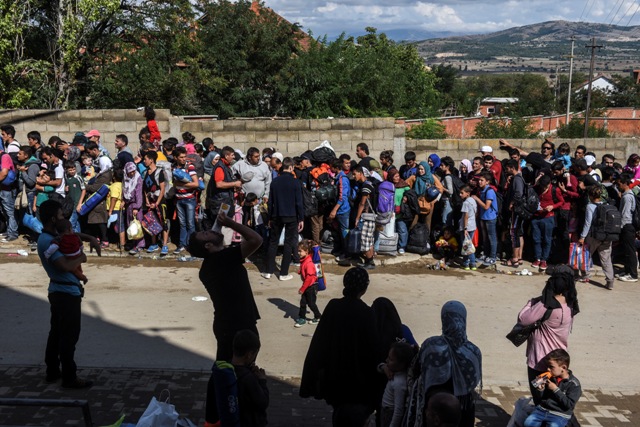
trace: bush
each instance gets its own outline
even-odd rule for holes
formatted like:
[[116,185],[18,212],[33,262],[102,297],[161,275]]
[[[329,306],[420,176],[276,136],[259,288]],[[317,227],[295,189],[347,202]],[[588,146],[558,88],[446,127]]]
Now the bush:
[[[573,118],[568,124],[559,126],[557,133],[558,138],[566,138],[571,139],[584,137],[584,119],[577,119]],[[601,138],[610,136],[607,130],[603,127],[597,127],[592,121],[589,125],[587,138]]]
[[439,121],[435,119],[431,118],[425,120],[422,124],[414,126],[408,131],[406,133],[406,137],[410,139],[446,139],[448,136],[445,130],[445,126]]
[[477,125],[475,131],[475,138],[488,139],[501,138],[524,139],[537,137],[537,132],[531,131],[531,126],[532,124],[530,120],[521,118],[514,118],[510,120],[498,118],[492,119],[483,119],[482,122]]

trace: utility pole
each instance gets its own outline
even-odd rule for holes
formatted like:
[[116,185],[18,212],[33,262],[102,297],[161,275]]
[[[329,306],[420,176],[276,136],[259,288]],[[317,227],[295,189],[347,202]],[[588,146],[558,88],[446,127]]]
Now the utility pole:
[[591,40],[591,45],[584,46],[591,49],[591,56],[589,77],[587,99],[585,114],[585,118],[584,139],[588,138],[588,128],[590,109],[590,104],[592,89],[593,74],[594,70],[595,56],[595,49],[604,47],[601,45],[596,45],[596,41],[595,37]]
[[567,110],[566,115],[565,126],[569,125],[570,117],[570,110],[572,90],[572,78],[573,66],[574,52],[575,36],[571,36],[571,44],[570,67],[569,78],[568,89]]

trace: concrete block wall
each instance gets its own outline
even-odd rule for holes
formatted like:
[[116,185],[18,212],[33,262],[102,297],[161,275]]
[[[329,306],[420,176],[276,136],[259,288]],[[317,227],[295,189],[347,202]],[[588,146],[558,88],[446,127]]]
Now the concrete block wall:
[[[171,136],[180,138],[182,133],[188,131],[194,134],[199,142],[206,137],[212,137],[218,146],[229,145],[245,152],[251,146],[259,148],[272,147],[286,155],[294,156],[317,146],[324,140],[329,140],[336,151],[354,156],[357,143],[365,142],[369,146],[372,156],[377,158],[382,150],[393,150],[396,165],[402,164],[404,151],[415,150],[419,160],[425,160],[429,154],[449,155],[457,162],[465,158],[471,159],[477,155],[480,147],[486,145],[492,146],[500,158],[506,157],[506,153],[498,150],[498,140],[486,139],[405,140],[405,123],[391,118],[350,118],[307,120],[262,120],[258,119],[212,120],[206,118],[172,116],[168,110],[156,110],[156,119],[163,138]],[[45,142],[54,135],[70,141],[75,132],[97,129],[102,133],[102,142],[114,154],[115,134],[123,133],[128,135],[132,151],[138,151],[138,133],[146,124],[143,113],[132,109],[116,109],[112,110],[0,110],[0,124],[12,124],[17,130],[16,139],[21,143],[26,143],[26,134],[33,129],[39,131]],[[556,145],[567,141],[572,148],[583,143],[600,158],[604,153],[613,153],[623,164],[630,154],[639,152],[638,141],[634,138],[611,138],[607,139],[571,140],[556,140]],[[539,151],[542,139],[509,141],[528,151]]]

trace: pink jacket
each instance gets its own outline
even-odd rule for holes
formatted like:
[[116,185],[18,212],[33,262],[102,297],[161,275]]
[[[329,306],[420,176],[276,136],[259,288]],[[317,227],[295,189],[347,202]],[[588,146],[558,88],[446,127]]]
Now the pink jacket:
[[[546,371],[547,367],[544,359],[546,355],[555,349],[567,349],[568,345],[568,337],[571,330],[573,319],[571,314],[573,310],[566,304],[562,304],[562,308],[557,308],[553,310],[548,320],[532,333],[527,342],[527,364],[529,367],[539,371]],[[526,325],[532,324],[543,317],[547,309],[542,302],[537,302],[532,306],[534,300],[530,300],[523,308],[518,315],[518,319],[521,324]]]

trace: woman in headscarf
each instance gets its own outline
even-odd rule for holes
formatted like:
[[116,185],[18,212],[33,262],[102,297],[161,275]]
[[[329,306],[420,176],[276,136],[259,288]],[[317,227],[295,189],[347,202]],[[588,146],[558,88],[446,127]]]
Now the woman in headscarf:
[[475,400],[474,391],[482,380],[482,358],[480,349],[467,339],[466,330],[467,311],[464,305],[457,301],[449,301],[443,305],[441,312],[442,328],[442,335],[429,338],[422,344],[414,370],[415,381],[411,387],[409,405],[406,413],[407,421],[405,425],[413,427],[422,427],[424,422],[423,415],[430,397],[439,392],[447,392],[455,395],[461,405],[462,417],[459,427],[473,427],[475,419]]
[[[434,186],[439,189],[440,195],[443,193],[444,189],[440,180],[437,175],[432,174],[432,169],[430,165],[427,161],[423,161],[418,164],[416,175],[409,177],[406,181],[416,193],[419,198],[426,195],[425,194],[429,187]],[[434,206],[439,199],[439,196],[438,198],[429,202],[428,207],[428,213],[421,212],[420,217],[420,221],[425,223],[429,229],[431,226],[431,220],[433,216]],[[440,160],[438,157],[438,164],[440,164]]]
[[428,162],[434,174],[437,174],[439,170],[439,167],[441,163],[441,159],[436,153],[429,155],[428,160]]
[[[142,221],[143,218],[142,207],[144,200],[142,179],[137,169],[136,165],[132,162],[127,162],[124,168],[125,173],[123,187],[123,200],[125,204],[126,216],[126,228],[134,218]],[[145,241],[143,237],[135,241],[133,248],[128,252],[132,255],[137,254],[141,249],[145,247]]]
[[573,325],[573,317],[579,313],[579,307],[573,270],[565,265],[561,265],[556,268],[546,284],[541,296],[529,300],[518,315],[518,322],[524,325],[530,325],[542,319],[542,323],[528,338],[526,351],[527,359],[529,384],[534,403],[539,404],[542,398],[542,393],[530,383],[534,378],[547,370],[546,357],[553,349],[568,349],[568,337]]
[[375,317],[372,308],[361,300],[369,284],[369,277],[367,271],[360,267],[353,267],[346,272],[343,279],[343,298],[333,299],[327,304],[310,344],[305,360],[301,379],[300,396],[323,399],[333,407],[333,426],[343,426],[348,427],[362,425],[381,399],[383,390],[377,371],[377,363],[384,358],[377,334]]
[[471,161],[467,159],[463,159],[460,163],[459,168],[459,176],[460,180],[466,184],[467,184],[469,180],[469,173],[473,170]]

